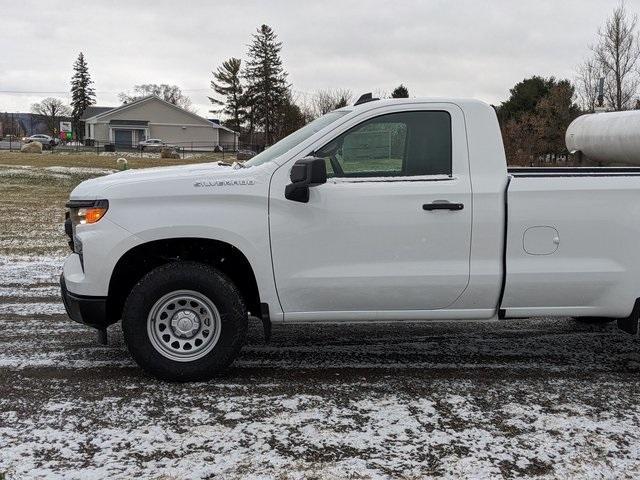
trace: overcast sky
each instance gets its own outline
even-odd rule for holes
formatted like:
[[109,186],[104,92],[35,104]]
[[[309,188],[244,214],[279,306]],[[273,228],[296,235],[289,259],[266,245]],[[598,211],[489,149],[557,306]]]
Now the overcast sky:
[[[271,25],[283,43],[282,57],[295,93],[307,97],[320,88],[347,88],[358,94],[370,91],[390,91],[401,82],[409,88],[410,96],[470,96],[494,103],[504,100],[514,83],[532,74],[573,78],[575,66],[588,54],[588,45],[594,41],[596,31],[617,4],[617,0],[515,0],[333,1],[254,1],[232,0],[202,1],[68,0],[61,3],[0,0],[6,7],[0,17],[0,111],[29,111],[31,104],[49,95],[67,100],[72,67],[79,51],[84,51],[94,83],[99,105],[116,106],[118,93],[143,83],[166,83],[179,85],[191,98],[199,114],[208,114],[211,71],[229,56],[244,58],[251,35],[262,22]],[[632,13],[640,12],[640,1],[626,2]]]

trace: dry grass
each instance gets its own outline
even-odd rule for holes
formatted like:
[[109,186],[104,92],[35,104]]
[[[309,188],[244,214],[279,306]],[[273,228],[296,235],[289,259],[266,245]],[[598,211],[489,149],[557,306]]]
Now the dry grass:
[[[180,159],[143,158],[123,155],[69,154],[50,153],[40,154],[25,154],[17,152],[0,151],[0,255],[19,256],[50,255],[60,255],[66,253],[68,249],[63,229],[65,206],[71,191],[76,185],[87,179],[108,173],[107,169],[117,170],[116,160],[122,157],[127,159],[129,168],[140,168],[222,161],[222,154],[213,154]],[[225,155],[225,161],[233,160],[229,155]],[[83,167],[80,169],[66,169],[66,167]],[[96,170],[83,170],[87,168]]]
[[127,159],[129,168],[144,168],[174,165],[223,161],[230,162],[235,161],[235,157],[229,154],[213,153],[187,155],[186,159],[160,159],[159,155],[145,154],[144,158],[137,154],[101,154],[78,152],[80,153],[68,152],[46,152],[42,154],[27,154],[18,152],[0,151],[0,165],[46,167],[55,166],[76,167],[117,168],[116,161],[119,157]]

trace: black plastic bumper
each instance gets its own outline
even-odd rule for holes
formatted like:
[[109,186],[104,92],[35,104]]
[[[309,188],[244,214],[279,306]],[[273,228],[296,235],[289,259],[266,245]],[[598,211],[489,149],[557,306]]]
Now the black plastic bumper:
[[106,328],[111,322],[107,321],[106,309],[107,297],[80,296],[71,293],[67,290],[63,275],[60,279],[62,299],[67,313],[70,318],[75,321],[95,328],[102,329]]

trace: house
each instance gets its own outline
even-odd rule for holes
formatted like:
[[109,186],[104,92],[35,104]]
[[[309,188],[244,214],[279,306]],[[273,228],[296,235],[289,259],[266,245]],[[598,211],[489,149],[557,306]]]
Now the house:
[[239,133],[165,101],[153,94],[116,108],[102,107],[89,107],[83,116],[85,132],[85,138],[101,144],[114,144],[120,148],[129,148],[137,146],[138,142],[151,138],[157,138],[167,143],[182,147],[198,149],[212,149],[217,146],[221,146],[226,150],[237,150]]

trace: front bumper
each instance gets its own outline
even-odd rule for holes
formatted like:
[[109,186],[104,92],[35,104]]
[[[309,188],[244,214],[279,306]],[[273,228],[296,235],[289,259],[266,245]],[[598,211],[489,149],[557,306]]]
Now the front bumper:
[[64,275],[61,275],[60,279],[62,299],[67,313],[70,318],[75,321],[98,329],[104,329],[111,323],[107,319],[106,311],[107,297],[100,297],[76,295],[68,291],[65,284]]

